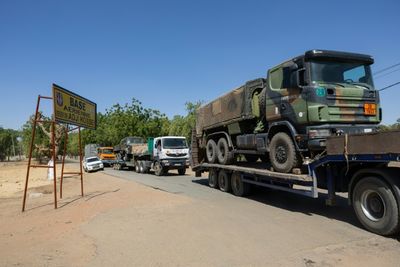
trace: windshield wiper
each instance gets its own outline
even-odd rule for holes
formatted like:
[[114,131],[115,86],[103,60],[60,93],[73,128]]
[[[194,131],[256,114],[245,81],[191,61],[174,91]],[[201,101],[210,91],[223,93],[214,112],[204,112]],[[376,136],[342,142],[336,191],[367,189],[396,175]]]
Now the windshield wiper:
[[352,82],[348,84],[352,84],[360,86],[369,89],[367,90],[371,90],[371,88],[368,84],[364,83],[355,82]]
[[336,82],[328,82],[322,81],[324,82],[319,82],[323,84],[336,85],[343,87],[347,87],[346,86],[340,83]]

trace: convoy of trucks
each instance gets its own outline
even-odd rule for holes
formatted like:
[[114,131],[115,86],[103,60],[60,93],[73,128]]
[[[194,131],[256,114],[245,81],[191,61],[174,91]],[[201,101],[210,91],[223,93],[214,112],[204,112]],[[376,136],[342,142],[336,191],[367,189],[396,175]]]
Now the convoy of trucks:
[[349,192],[349,203],[353,206],[356,216],[366,229],[381,235],[391,235],[400,232],[400,168],[390,166],[393,161],[400,162],[400,131],[375,133],[376,125],[381,121],[382,113],[379,103],[379,94],[374,88],[370,67],[373,62],[372,56],[334,51],[313,50],[270,69],[266,77],[254,80],[199,108],[197,112],[196,127],[192,134],[191,151],[191,160],[192,168],[198,177],[203,172],[208,172],[208,186],[243,197],[249,193],[252,186],[262,186],[318,198],[319,189],[328,189],[327,205],[335,205],[335,192]]
[[163,137],[151,138],[150,137],[146,143],[141,137],[129,137],[122,139],[118,146],[114,147],[114,151],[117,155],[117,159],[113,166],[115,169],[120,170],[126,167],[133,169],[137,172],[143,173],[147,173],[152,169],[157,176],[166,175],[169,170],[176,169],[178,170],[179,175],[184,175],[189,164],[189,149],[185,137],[179,136],[161,136]]
[[[267,70],[267,77],[253,80],[199,108],[196,113],[196,125],[192,132],[190,153],[185,137],[165,136],[145,140],[140,137],[125,137],[118,146],[100,148],[92,144],[85,147],[85,155],[91,155],[95,151],[117,170],[128,168],[140,173],[147,173],[152,169],[157,176],[164,175],[171,169],[177,169],[180,175],[185,174],[189,161],[198,178],[204,172],[208,172],[208,183],[210,187],[239,196],[247,196],[253,186],[262,186],[317,198],[322,190],[327,190],[327,205],[335,205],[336,192],[348,192],[349,203],[353,206],[356,216],[367,230],[382,235],[392,235],[400,232],[400,168],[391,166],[393,162],[400,162],[400,131],[376,132],[377,126],[382,118],[378,92],[374,87],[370,66],[374,61],[371,56],[352,53],[322,50],[312,50]],[[106,158],[113,153],[115,158]]]

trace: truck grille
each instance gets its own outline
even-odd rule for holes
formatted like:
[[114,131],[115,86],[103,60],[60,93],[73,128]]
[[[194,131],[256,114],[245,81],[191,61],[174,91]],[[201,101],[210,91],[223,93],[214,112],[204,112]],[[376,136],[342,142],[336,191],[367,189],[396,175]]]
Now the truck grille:
[[185,153],[166,153],[167,156],[172,157],[182,157],[188,155]]

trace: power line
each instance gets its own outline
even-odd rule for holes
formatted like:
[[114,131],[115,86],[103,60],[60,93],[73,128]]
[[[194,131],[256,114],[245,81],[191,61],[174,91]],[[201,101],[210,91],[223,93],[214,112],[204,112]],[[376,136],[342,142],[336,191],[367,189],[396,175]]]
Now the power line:
[[375,79],[379,79],[395,72],[400,71],[400,68],[396,69],[387,73],[385,73],[381,74],[376,77],[375,78]]
[[392,87],[396,85],[400,84],[400,80],[399,82],[397,82],[393,84],[390,85],[378,90],[378,91],[382,91]]
[[398,63],[393,65],[386,68],[380,70],[374,73],[374,75],[377,75],[378,74],[386,71],[397,66],[400,66],[400,62]]

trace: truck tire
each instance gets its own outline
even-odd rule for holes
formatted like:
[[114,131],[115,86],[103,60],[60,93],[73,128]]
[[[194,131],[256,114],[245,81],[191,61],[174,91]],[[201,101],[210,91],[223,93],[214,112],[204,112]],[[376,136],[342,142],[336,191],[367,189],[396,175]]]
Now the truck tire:
[[209,170],[208,183],[211,188],[217,188],[218,186],[218,171],[215,169],[211,169]]
[[185,175],[186,171],[186,168],[179,168],[178,170],[178,174],[181,175]]
[[210,163],[214,163],[216,162],[217,154],[217,146],[214,140],[211,139],[207,141],[206,149],[206,153],[207,161]]
[[226,192],[230,192],[231,190],[231,180],[230,173],[224,170],[220,170],[218,176],[218,184],[221,191]]
[[232,193],[236,196],[242,197],[247,195],[250,193],[251,185],[243,182],[242,178],[239,172],[233,172],[231,176],[231,185]]
[[218,162],[223,165],[226,165],[232,163],[233,156],[232,155],[232,154],[229,150],[229,148],[227,140],[223,137],[222,137],[218,140],[217,147],[217,154]]
[[145,162],[143,161],[139,161],[139,167],[140,173],[146,173],[146,169]]
[[140,173],[140,166],[138,161],[136,161],[135,164],[135,172]]
[[156,176],[162,176],[164,175],[164,171],[162,165],[161,166],[160,161],[159,163],[158,161],[154,163],[154,171]]
[[300,161],[299,156],[296,150],[292,139],[287,133],[283,132],[279,132],[273,136],[270,145],[270,150],[269,154],[271,163],[275,171],[283,173],[288,173],[292,171],[292,169],[298,167]]
[[399,205],[390,186],[378,176],[369,176],[360,179],[354,187],[352,198],[352,202],[353,208],[357,217],[361,223],[367,230],[380,235],[388,236],[398,232],[400,228]]

